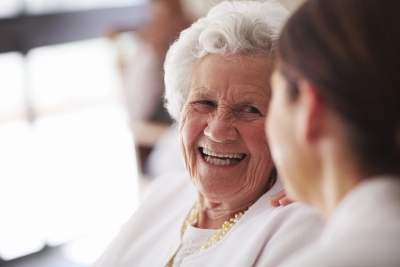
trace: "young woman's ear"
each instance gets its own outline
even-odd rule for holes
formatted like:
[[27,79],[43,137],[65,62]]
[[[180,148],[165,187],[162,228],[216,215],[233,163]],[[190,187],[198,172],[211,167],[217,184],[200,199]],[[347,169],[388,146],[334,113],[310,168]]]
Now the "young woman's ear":
[[298,107],[297,122],[298,132],[300,140],[299,141],[305,142],[308,144],[312,144],[320,138],[324,131],[325,120],[323,104],[321,97],[316,87],[309,81],[305,79],[299,79],[297,84],[299,92],[297,103]]

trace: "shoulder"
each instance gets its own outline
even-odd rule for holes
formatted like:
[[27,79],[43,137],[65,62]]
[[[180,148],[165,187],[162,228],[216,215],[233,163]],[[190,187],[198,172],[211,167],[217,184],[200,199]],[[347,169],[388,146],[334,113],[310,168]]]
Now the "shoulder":
[[359,266],[368,267],[382,266],[389,267],[395,267],[399,266],[400,258],[398,251],[400,244],[400,237],[397,230],[391,238],[382,238],[382,236],[367,236],[367,238],[360,236],[351,235],[347,238],[339,238],[333,242],[327,242],[327,240],[321,240],[316,242],[292,257],[282,265],[279,267],[289,267],[293,266],[302,267],[317,266],[334,267],[338,266],[347,267]]
[[284,207],[277,207],[272,211],[272,215],[278,219],[281,223],[281,227],[285,227],[289,226],[290,227],[295,225],[297,226],[302,225],[312,227],[317,227],[319,233],[323,227],[323,223],[319,215],[316,210],[304,204],[297,202],[291,204]]
[[323,222],[315,210],[301,203],[293,203],[284,207],[274,208],[266,220],[269,226],[274,228],[274,233],[265,245],[264,249],[257,263],[257,266],[276,266],[278,265],[289,257],[316,241],[319,237],[324,226]]
[[158,177],[152,182],[149,185],[144,194],[140,203],[144,203],[155,198],[160,200],[165,197],[170,197],[168,196],[179,194],[179,192],[195,191],[195,188],[191,181],[189,176],[186,171],[182,171],[178,172],[170,172],[165,174]]
[[298,250],[315,241],[320,235],[324,227],[324,223],[318,213],[312,208],[300,203],[293,203],[287,206],[275,208],[272,213],[272,214],[279,223],[274,236],[271,240],[271,245],[277,246],[285,250]]
[[320,234],[324,228],[324,224],[321,218],[317,212],[312,208],[303,204],[296,202],[284,207],[279,207],[274,209],[271,214],[279,224],[275,237],[277,238],[281,238],[281,233],[285,236],[289,235],[289,237],[285,237],[285,239],[293,239],[302,238],[297,242],[302,242],[309,243],[308,241],[315,240]]
[[97,263],[96,267],[121,266],[129,266],[133,261],[138,266],[161,266],[170,259],[179,246],[181,229],[182,224],[186,215],[195,202],[197,196],[195,187],[192,184],[188,175],[184,172],[177,173],[169,173],[159,177],[149,185],[143,198],[139,206],[135,212],[122,228],[117,236]]
[[345,267],[360,266],[370,267],[375,266],[398,266],[400,261],[400,255],[398,252],[400,245],[400,212],[399,181],[391,179],[377,179],[367,181],[357,188],[342,201],[324,231],[319,241],[293,257],[282,266],[288,267],[293,266],[303,267],[314,266],[341,266]]
[[324,224],[316,210],[304,204],[297,202],[291,204],[283,207],[272,207],[269,205],[268,198],[262,197],[258,202],[255,208],[259,210],[257,217],[262,220],[265,224],[273,226],[275,228],[275,232],[284,231],[285,233],[289,230],[291,232],[300,232],[300,228],[308,228],[312,230],[307,232],[307,234],[315,233],[319,235],[323,228]]
[[168,216],[181,208],[186,209],[186,203],[190,203],[189,208],[193,205],[197,197],[197,190],[191,181],[188,174],[185,172],[171,172],[156,178],[147,188],[141,200],[138,208],[131,218],[134,221],[141,220],[141,217],[150,218],[149,212],[151,212],[157,216]]

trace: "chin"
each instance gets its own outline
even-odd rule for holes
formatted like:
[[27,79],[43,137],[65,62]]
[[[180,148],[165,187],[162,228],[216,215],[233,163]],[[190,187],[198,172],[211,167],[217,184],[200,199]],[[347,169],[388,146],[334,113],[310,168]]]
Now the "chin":
[[[208,198],[217,199],[221,199],[228,198],[236,194],[241,189],[238,189],[237,184],[231,177],[227,178],[223,177],[216,178],[218,179],[202,177],[201,179],[198,175],[199,178],[194,179],[196,187],[197,187],[201,194]],[[209,177],[214,177],[212,176],[206,176]]]

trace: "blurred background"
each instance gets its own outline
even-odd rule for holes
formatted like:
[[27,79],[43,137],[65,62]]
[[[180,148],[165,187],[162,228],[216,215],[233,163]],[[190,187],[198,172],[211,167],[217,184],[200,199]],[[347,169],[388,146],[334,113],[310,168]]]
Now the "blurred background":
[[[169,46],[181,31],[207,12],[209,8],[222,1],[216,0],[0,0],[0,266],[15,267],[42,267],[53,266],[66,267],[89,266],[97,259],[124,223],[134,211],[147,184],[159,174],[167,171],[185,169],[179,154],[179,143],[176,130],[162,105],[163,83],[162,65]],[[304,0],[280,0],[291,12]]]

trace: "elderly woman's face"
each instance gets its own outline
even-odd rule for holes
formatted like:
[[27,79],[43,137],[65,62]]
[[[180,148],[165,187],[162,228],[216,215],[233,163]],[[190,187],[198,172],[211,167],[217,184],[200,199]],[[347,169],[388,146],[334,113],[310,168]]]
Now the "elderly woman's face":
[[270,61],[266,55],[240,55],[231,56],[209,55],[196,65],[192,75],[189,96],[183,109],[180,122],[181,140],[181,145],[186,165],[192,179],[201,193],[212,198],[221,199],[259,194],[266,188],[269,176],[273,167],[264,130],[264,124],[270,98],[269,82],[271,71]]

